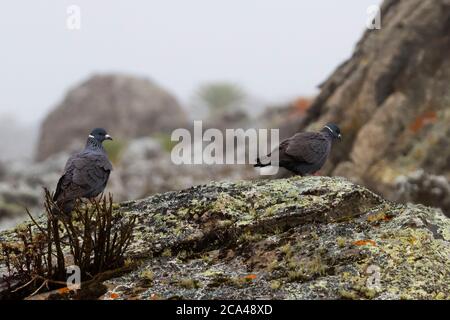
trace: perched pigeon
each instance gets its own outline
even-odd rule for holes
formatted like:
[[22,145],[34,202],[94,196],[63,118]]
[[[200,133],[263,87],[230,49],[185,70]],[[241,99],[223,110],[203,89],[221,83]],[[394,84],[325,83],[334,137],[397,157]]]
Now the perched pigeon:
[[71,156],[67,162],[62,176],[59,180],[57,186],[53,199],[64,214],[70,214],[74,206],[76,199],[83,198],[93,198],[100,194],[105,189],[110,173],[112,170],[112,166],[102,145],[103,140],[113,140],[103,128],[96,128],[90,133],[84,150]]
[[[291,171],[298,175],[304,175],[313,174],[319,170],[324,164],[330,152],[332,143],[336,139],[341,139],[340,129],[334,124],[328,124],[319,132],[304,132],[298,133],[291,137],[281,142],[278,147],[279,155],[279,160],[278,165]],[[258,157],[255,167],[263,167],[271,165],[277,165],[277,163],[272,163],[270,157],[273,151],[264,160],[263,164]]]

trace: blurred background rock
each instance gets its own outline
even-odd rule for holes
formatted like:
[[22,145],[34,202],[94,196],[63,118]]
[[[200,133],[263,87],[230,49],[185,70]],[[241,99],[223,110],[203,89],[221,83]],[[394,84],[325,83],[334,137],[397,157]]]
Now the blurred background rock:
[[[13,108],[5,108],[0,116],[0,227],[5,228],[23,219],[26,206],[35,214],[41,212],[43,187],[53,190],[69,155],[83,146],[88,132],[94,127],[105,127],[115,140],[104,144],[115,167],[106,191],[113,192],[116,201],[137,199],[156,193],[185,188],[215,180],[257,179],[261,176],[249,165],[174,165],[169,158],[174,143],[169,138],[175,128],[192,129],[193,120],[203,119],[203,129],[212,128],[275,128],[280,129],[280,139],[286,138],[300,130],[317,130],[327,122],[337,122],[341,127],[344,139],[332,152],[331,158],[320,173],[327,175],[341,175],[366,186],[392,200],[404,202],[416,202],[441,208],[450,215],[450,54],[450,3],[444,0],[410,1],[387,0],[382,3],[382,29],[364,31],[349,59],[342,63],[342,57],[332,51],[339,46],[331,34],[310,40],[309,46],[326,47],[320,51],[336,60],[321,73],[307,73],[301,68],[289,67],[296,78],[316,81],[319,74],[323,79],[337,66],[336,70],[320,85],[319,92],[299,88],[293,90],[289,78],[271,78],[275,69],[263,75],[277,87],[290,86],[290,96],[283,99],[267,99],[267,92],[254,93],[247,89],[248,81],[216,80],[195,82],[188,99],[178,99],[175,89],[160,85],[157,80],[130,72],[94,72],[62,90],[60,102],[48,107],[46,116],[38,123],[24,124],[17,120]],[[361,16],[351,28],[355,38],[344,38],[350,31],[342,29],[340,42],[351,52],[351,43],[356,41],[365,27],[365,9],[371,2],[358,1],[337,8],[336,14],[347,14],[357,6]],[[289,61],[312,63],[317,59],[311,56],[289,56]],[[281,34],[276,33],[262,45],[268,48],[277,41]],[[293,34],[289,34],[290,43],[298,41]],[[50,76],[42,75],[42,82],[51,81]],[[185,76],[179,72],[172,74],[174,78]],[[297,21],[297,28],[305,27],[302,21]],[[294,30],[285,26],[286,35]],[[334,23],[338,31],[345,27]],[[288,176],[285,171],[277,176]],[[309,48],[302,46],[302,53]],[[290,8],[284,8],[287,16]]]
[[170,134],[174,129],[187,126],[187,116],[176,100],[174,96],[147,79],[124,75],[112,74],[114,75],[96,75],[72,89],[67,94],[63,101],[46,117],[41,126],[39,139],[36,151],[36,160],[41,161],[54,154],[61,151],[74,151],[84,147],[86,132],[90,132],[91,128],[101,127],[107,128],[117,136],[119,143],[124,141],[157,133],[163,133]]

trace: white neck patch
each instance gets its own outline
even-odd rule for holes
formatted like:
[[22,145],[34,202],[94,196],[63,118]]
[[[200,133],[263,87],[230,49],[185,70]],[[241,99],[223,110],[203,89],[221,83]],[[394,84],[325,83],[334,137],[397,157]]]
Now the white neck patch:
[[326,128],[333,134],[334,134],[333,130],[329,127],[327,126],[323,127]]

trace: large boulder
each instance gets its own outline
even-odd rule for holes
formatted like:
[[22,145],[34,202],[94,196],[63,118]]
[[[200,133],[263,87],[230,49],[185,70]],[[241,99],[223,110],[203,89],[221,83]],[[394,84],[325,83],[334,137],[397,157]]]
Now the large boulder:
[[[176,192],[160,194],[145,199],[123,203],[117,208],[129,216],[137,216],[133,243],[126,254],[137,264],[134,270],[102,282],[103,292],[96,296],[105,299],[165,299],[170,298],[203,299],[429,299],[450,298],[450,221],[440,210],[417,205],[402,205],[389,202],[365,188],[354,184],[343,178],[313,177],[296,177],[288,179],[213,183]],[[0,241],[13,241],[11,231],[0,232]],[[43,294],[33,298],[44,299],[49,295]]]
[[[372,188],[390,199],[397,198],[396,179],[400,176],[406,176],[420,169],[429,174],[450,178],[450,54],[450,0],[385,0],[381,8],[381,30],[367,30],[357,45],[351,58],[337,68],[335,72],[321,85],[321,91],[309,109],[306,117],[300,125],[300,129],[319,129],[325,122],[337,122],[343,131],[343,140],[333,151],[324,174],[342,175]],[[430,203],[439,207],[440,201]]]
[[[124,298],[164,298],[179,297],[191,299],[337,299],[341,298],[362,299],[419,299],[450,298],[450,229],[450,221],[441,211],[418,205],[399,205],[388,202],[370,191],[341,178],[316,177],[296,178],[254,182],[214,183],[122,204],[120,209],[138,217],[139,224],[136,230],[136,240],[130,250],[130,254],[147,257],[139,268],[131,274],[107,281],[107,286]],[[145,287],[145,275],[152,274],[151,287]]]
[[96,75],[69,91],[63,101],[47,116],[42,125],[37,150],[36,159],[40,161],[55,153],[62,151],[71,151],[81,147],[85,140],[88,133],[95,127],[104,127],[115,137],[121,140],[125,140],[161,132],[169,133],[174,129],[187,126],[187,116],[178,103],[175,97],[149,80],[132,76],[113,74],[115,75]]

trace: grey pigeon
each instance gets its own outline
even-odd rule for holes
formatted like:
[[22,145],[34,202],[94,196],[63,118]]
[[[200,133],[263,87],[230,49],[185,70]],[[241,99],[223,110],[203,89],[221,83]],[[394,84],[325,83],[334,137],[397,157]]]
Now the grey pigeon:
[[102,193],[106,186],[112,167],[107,155],[102,145],[103,141],[112,139],[103,128],[96,128],[90,133],[84,150],[71,156],[67,162],[62,176],[59,180],[57,186],[53,199],[64,214],[70,214],[73,209],[76,199],[83,198],[93,198]]
[[[283,167],[298,175],[304,175],[313,174],[319,170],[324,164],[330,152],[333,141],[337,139],[341,140],[341,135],[340,130],[337,125],[329,123],[319,132],[304,132],[298,133],[291,137],[281,142],[277,149],[279,152],[279,159],[278,166]],[[255,167],[263,167],[271,165],[278,165],[270,159],[273,150],[262,163],[258,157]]]

